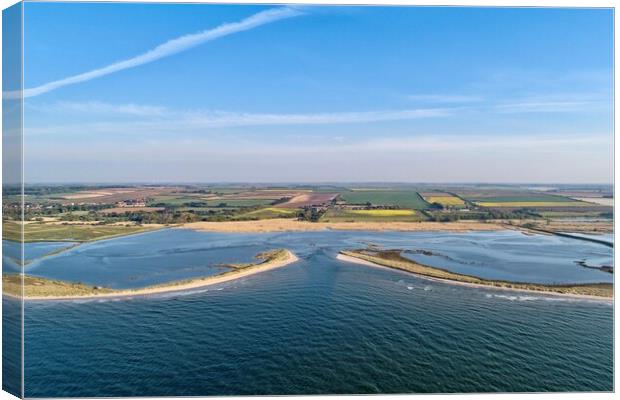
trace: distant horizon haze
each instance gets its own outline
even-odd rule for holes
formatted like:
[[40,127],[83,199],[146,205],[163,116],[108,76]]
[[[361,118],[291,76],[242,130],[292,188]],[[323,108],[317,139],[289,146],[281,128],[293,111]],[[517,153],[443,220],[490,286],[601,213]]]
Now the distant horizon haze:
[[435,185],[439,186],[468,185],[491,186],[496,185],[500,186],[504,185],[509,186],[525,186],[529,185],[542,187],[549,186],[614,186],[614,182],[469,182],[465,181],[461,182],[439,182],[411,181],[387,181],[383,182],[369,181],[269,181],[191,181],[103,181],[97,182],[73,181],[59,182],[61,181],[51,181],[47,182],[24,182],[24,186],[33,185],[49,185],[56,186],[73,185],[96,186],[106,185],[147,186],[164,185],[162,186],[183,185],[204,185],[208,186],[223,185],[255,185],[294,186],[327,186],[366,185],[372,186],[395,185],[415,185],[430,186]]

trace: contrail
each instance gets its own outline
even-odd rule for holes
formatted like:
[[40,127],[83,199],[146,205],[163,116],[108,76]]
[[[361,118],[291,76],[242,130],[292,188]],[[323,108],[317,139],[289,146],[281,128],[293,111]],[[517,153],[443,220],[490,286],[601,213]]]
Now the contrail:
[[18,91],[5,92],[3,98],[8,99],[18,98],[23,94],[24,98],[37,96],[62,87],[90,80],[116,72],[135,67],[181,52],[207,42],[235,33],[252,29],[262,25],[303,14],[300,10],[289,7],[281,7],[263,11],[237,22],[225,23],[215,28],[169,40],[146,52],[137,56],[111,64],[107,66],[31,88],[24,89],[22,93]]

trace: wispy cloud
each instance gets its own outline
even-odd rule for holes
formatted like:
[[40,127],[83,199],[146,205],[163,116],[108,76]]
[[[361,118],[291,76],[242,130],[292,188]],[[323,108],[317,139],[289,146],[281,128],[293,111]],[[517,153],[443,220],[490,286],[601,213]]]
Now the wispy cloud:
[[114,63],[107,66],[31,88],[24,89],[22,93],[18,91],[4,92],[4,98],[18,98],[23,94],[24,98],[37,96],[65,86],[87,81],[127,69],[132,68],[158,60],[186,50],[207,42],[232,34],[252,29],[259,26],[303,14],[299,9],[290,7],[280,7],[260,12],[240,21],[231,23],[225,23],[215,28],[183,36],[167,41],[144,53],[131,58]]
[[297,114],[271,114],[216,112],[195,113],[187,115],[186,123],[209,127],[249,126],[266,125],[302,125],[325,124],[361,123],[406,120],[446,116],[448,112],[443,109],[409,109],[405,110],[393,110],[323,113]]
[[483,100],[483,98],[479,96],[470,95],[452,94],[413,94],[407,96],[408,99],[419,102],[434,103],[465,103],[478,102]]
[[572,113],[588,111],[595,111],[608,109],[611,110],[612,104],[611,100],[560,101],[561,100],[551,101],[542,101],[534,99],[528,100],[504,103],[495,105],[495,110],[500,113],[565,113],[569,112]]
[[123,104],[114,104],[97,101],[79,102],[59,101],[59,102],[48,104],[37,104],[30,102],[26,103],[27,110],[31,110],[44,113],[65,114],[69,114],[76,113],[90,115],[104,115],[108,116],[119,115],[123,115],[149,117],[165,116],[170,114],[170,110],[165,107],[158,106],[144,105],[131,103]]
[[[107,121],[91,122],[82,122],[74,124],[32,126],[27,129],[29,134],[60,133],[66,134],[132,132],[198,131],[202,129],[254,126],[348,124],[411,120],[426,118],[433,118],[449,116],[451,111],[441,108],[430,108],[395,110],[362,111],[323,113],[254,113],[202,110],[184,110],[180,111],[157,106],[149,106],[132,104],[116,105],[98,102],[75,103],[71,102],[59,102],[48,105],[43,104],[33,105],[27,103],[27,107],[50,113],[63,115],[80,114],[96,116],[104,115]],[[129,116],[131,120],[118,120],[114,118]]]
[[461,111],[482,111],[502,114],[525,113],[545,113],[586,112],[608,109],[612,106],[611,94],[603,92],[597,93],[586,92],[582,93],[557,93],[549,95],[531,95],[499,96],[490,94],[486,97],[471,95],[449,94],[419,94],[405,96],[410,100],[420,103],[431,104],[441,104],[455,111],[458,106]]

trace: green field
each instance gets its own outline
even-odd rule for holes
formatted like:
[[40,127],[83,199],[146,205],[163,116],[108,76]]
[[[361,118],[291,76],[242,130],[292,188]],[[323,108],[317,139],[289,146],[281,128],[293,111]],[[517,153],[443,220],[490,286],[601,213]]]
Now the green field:
[[267,207],[238,215],[233,218],[238,220],[259,219],[282,218],[292,218],[296,217],[299,210],[295,209],[289,209],[273,207]]
[[205,207],[179,207],[175,209],[175,211],[184,212],[216,212],[229,211],[238,210],[238,208],[236,207],[215,207],[207,206]]
[[217,199],[213,200],[209,199],[207,202],[209,206],[213,207],[218,206],[221,204],[226,204],[226,207],[249,207],[266,205],[270,205],[274,200],[270,199]]
[[354,191],[341,192],[341,196],[348,204],[363,204],[370,203],[375,206],[395,206],[419,210],[428,208],[429,204],[421,198],[421,196],[415,191],[383,190],[356,190]]
[[208,198],[208,196],[202,195],[163,195],[159,196],[154,196],[150,202],[149,200],[149,205],[154,205],[163,204],[170,207],[178,207],[190,204],[191,203],[206,203],[206,206],[211,207],[216,207],[222,204],[226,204],[226,207],[251,207],[271,204],[274,200],[270,199],[216,199]]
[[567,219],[576,218],[612,218],[611,213],[607,213],[598,211],[544,211],[538,213],[544,218],[569,218]]
[[206,195],[159,195],[151,198],[149,202],[149,206],[157,204],[164,204],[170,206],[181,206],[188,203],[197,202],[207,202]]
[[509,202],[518,203],[522,202],[526,203],[535,202],[564,202],[568,203],[577,201],[567,197],[541,194],[529,195],[525,194],[523,195],[499,196],[479,196],[471,197],[465,196],[469,201],[478,202],[498,203],[505,202]]
[[522,201],[508,202],[510,201],[495,202],[477,201],[476,204],[483,207],[501,207],[512,208],[541,207],[571,207],[575,206],[584,207],[589,207],[593,205],[583,202],[576,201],[572,202],[560,201],[555,202],[549,201]]
[[[88,225],[37,223],[25,224],[24,238],[26,242],[47,241],[86,241],[97,240],[110,237],[119,236],[152,230],[155,228],[135,225]],[[21,230],[20,224],[12,222],[3,221],[3,239],[17,241],[21,240]]]

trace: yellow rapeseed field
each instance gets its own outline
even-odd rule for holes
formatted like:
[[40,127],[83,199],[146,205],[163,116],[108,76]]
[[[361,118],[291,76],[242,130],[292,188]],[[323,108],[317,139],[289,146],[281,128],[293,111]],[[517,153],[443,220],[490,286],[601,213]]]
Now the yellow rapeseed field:
[[457,197],[451,196],[430,196],[425,198],[426,201],[430,203],[437,203],[441,204],[445,206],[452,206],[463,205],[465,204],[463,200]]

